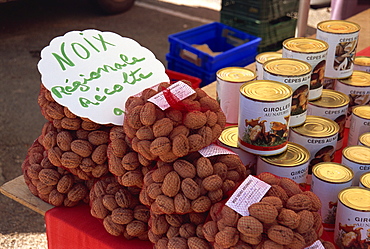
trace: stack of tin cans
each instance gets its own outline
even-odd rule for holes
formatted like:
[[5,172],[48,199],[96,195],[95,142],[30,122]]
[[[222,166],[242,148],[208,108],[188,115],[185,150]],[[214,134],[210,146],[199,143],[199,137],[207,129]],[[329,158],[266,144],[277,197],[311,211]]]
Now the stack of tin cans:
[[[232,126],[226,128],[220,139],[221,145],[237,148],[239,154],[247,155],[248,164],[256,173],[269,172],[282,177],[288,177],[305,187],[310,186],[312,191],[319,196],[323,204],[321,213],[326,230],[335,230],[336,243],[342,248],[361,248],[365,245],[370,246],[370,136],[370,76],[367,57],[355,57],[360,28],[357,24],[345,21],[332,20],[318,23],[316,38],[292,38],[284,41],[282,52],[264,52],[256,56],[256,71],[234,67],[221,69],[217,73],[217,97],[227,117],[234,117],[227,120]],[[232,91],[230,85],[238,83],[238,91]],[[334,162],[334,155],[339,155],[340,163]],[[234,133],[232,141],[224,138]],[[226,110],[222,105],[227,102],[229,105]],[[340,213],[336,223],[336,212]],[[356,237],[354,241],[346,239]],[[231,107],[230,101],[235,102]]]

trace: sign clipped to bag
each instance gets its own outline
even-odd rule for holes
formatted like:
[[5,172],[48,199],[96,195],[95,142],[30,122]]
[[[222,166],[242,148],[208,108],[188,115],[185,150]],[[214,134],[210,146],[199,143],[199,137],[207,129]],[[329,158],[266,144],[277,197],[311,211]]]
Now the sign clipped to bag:
[[226,203],[225,205],[229,207],[243,216],[248,216],[249,214],[248,208],[253,204],[259,202],[264,196],[270,188],[272,186],[257,178],[251,175],[249,175],[241,184],[235,191]]
[[162,82],[170,82],[163,65],[152,52],[132,39],[110,32],[105,32],[91,29],[82,31],[71,31],[62,36],[54,38],[41,52],[41,59],[38,64],[38,68],[41,75],[41,80],[43,84],[51,93],[56,102],[66,107],[77,116],[88,118],[96,123],[122,125],[124,116],[124,104],[129,97],[139,93],[145,89],[152,87]]

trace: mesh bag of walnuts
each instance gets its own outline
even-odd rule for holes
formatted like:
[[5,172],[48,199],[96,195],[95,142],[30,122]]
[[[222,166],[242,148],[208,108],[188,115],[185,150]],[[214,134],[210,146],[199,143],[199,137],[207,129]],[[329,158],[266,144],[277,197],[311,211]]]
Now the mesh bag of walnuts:
[[[213,142],[217,140],[226,124],[226,119],[224,114],[221,110],[218,102],[209,96],[201,88],[193,89],[190,87],[192,94],[184,99],[180,100],[179,95],[185,92],[180,91],[173,93],[170,87],[173,86],[168,83],[160,83],[156,89],[152,88],[146,89],[136,96],[132,96],[125,102],[125,116],[123,125],[124,131],[130,140],[132,145],[132,149],[148,160],[160,160],[166,162],[171,162],[188,154],[199,150],[209,145]],[[162,96],[167,102],[169,107],[163,110],[149,100],[153,96],[157,97]],[[183,83],[191,84],[185,80]]]
[[43,146],[39,141],[42,140],[41,135],[27,151],[27,155],[22,164],[22,170],[25,181],[31,193],[49,204],[56,206],[64,206],[71,207],[81,203],[88,203],[89,199],[89,190],[92,185],[92,181],[85,181],[80,179],[66,170],[52,164],[47,155],[47,152]]
[[155,210],[151,210],[148,235],[150,241],[154,244],[154,248],[159,249],[167,249],[165,248],[174,249],[208,249],[212,248],[212,244],[205,239],[202,233],[203,224],[205,223],[209,212],[199,213],[190,213],[181,215],[179,214],[155,214]]
[[115,126],[110,130],[109,137],[110,139],[107,150],[108,162],[108,167],[110,172],[117,177],[118,182],[122,185],[128,187],[137,187],[142,188],[145,174],[151,170],[155,165],[156,161],[146,160],[142,155],[135,151],[131,148],[131,144],[123,130],[122,126]]
[[110,234],[116,236],[123,236],[127,239],[132,239],[137,238],[141,240],[149,240],[148,235],[148,223],[150,216],[150,212],[149,208],[141,204],[138,199],[139,189],[134,187],[125,187],[118,183],[116,178],[112,176],[108,176],[100,179],[94,184],[90,192],[90,204],[92,216],[102,220],[105,230]]
[[221,154],[208,157],[203,156],[198,152],[193,152],[186,156],[177,159],[171,163],[167,163],[162,161],[158,161],[155,168],[146,175],[144,179],[144,185],[140,193],[140,201],[144,204],[156,210],[156,213],[169,214],[203,213],[209,210],[212,204],[221,201],[227,193],[248,176],[247,170],[237,155],[233,154]]
[[43,138],[42,143],[45,148],[48,152],[48,156],[50,160],[55,166],[64,168],[83,180],[96,179],[108,173],[107,149],[109,140],[109,131],[113,125],[101,125],[84,118],[79,117],[70,112],[68,108],[57,103],[52,97],[50,92],[41,84],[40,92],[38,98],[38,103],[41,109],[41,113],[49,122],[43,127],[42,134]]
[[[210,214],[211,219],[204,224],[202,230],[202,234],[207,241],[213,243],[214,248],[256,248],[260,249],[267,248],[296,249],[302,249],[312,244],[320,238],[323,232],[323,228],[320,215],[317,211],[321,208],[321,203],[318,197],[310,191],[304,191],[293,180],[286,178],[281,178],[269,173],[262,173],[257,177],[261,180],[271,185],[271,188],[259,202],[254,203],[248,207],[249,216],[243,216],[221,202],[215,204],[211,207]],[[330,241],[321,241],[324,247],[328,249],[336,248]]]

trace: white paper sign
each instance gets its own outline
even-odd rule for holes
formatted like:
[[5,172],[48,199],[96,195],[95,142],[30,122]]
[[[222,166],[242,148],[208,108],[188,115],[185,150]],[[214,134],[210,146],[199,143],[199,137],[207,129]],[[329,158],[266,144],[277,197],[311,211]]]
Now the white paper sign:
[[51,93],[54,99],[60,104],[69,108],[72,113],[81,117],[86,117],[97,123],[123,125],[124,107],[127,98],[162,82],[169,82],[164,65],[156,58],[152,52],[132,39],[110,32],[104,32],[91,29],[82,31],[71,31],[62,36],[54,38],[41,52],[41,59],[38,64],[38,68],[41,75],[41,81]]
[[[187,84],[181,81],[178,81],[167,88],[171,93],[172,94],[180,101],[191,95],[195,93],[194,89],[193,89]],[[169,108],[170,106],[165,96],[163,90],[147,100],[151,102],[158,106],[161,110],[165,110]]]
[[320,240],[315,241],[312,245],[309,245],[311,246],[304,248],[307,249],[325,249],[325,248],[322,244]]
[[233,194],[226,203],[226,205],[243,216],[249,216],[249,212],[248,210],[249,206],[260,201],[271,187],[270,185],[251,175],[249,175],[242,183]]
[[237,155],[236,153],[221,146],[214,144],[210,144],[209,146],[205,147],[198,151],[203,157],[210,157],[218,155],[227,154],[232,154]]

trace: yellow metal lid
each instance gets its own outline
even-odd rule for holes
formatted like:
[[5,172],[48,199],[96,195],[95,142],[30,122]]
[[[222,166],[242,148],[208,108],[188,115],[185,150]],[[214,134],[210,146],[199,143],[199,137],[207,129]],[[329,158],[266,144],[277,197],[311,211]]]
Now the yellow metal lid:
[[355,106],[352,110],[352,113],[357,116],[364,119],[370,119],[370,106],[368,105],[357,105],[359,106]]
[[312,104],[316,106],[330,108],[335,108],[342,107],[348,105],[350,100],[347,94],[345,94],[341,92],[329,89],[322,89],[322,94],[320,98],[309,102]]
[[241,67],[227,67],[221,69],[216,72],[217,77],[222,80],[230,82],[237,82],[237,83],[250,81],[256,79],[257,76],[256,73],[251,70]]
[[257,80],[249,82],[244,84],[240,87],[240,91],[243,96],[256,100],[261,101],[270,102],[281,101],[291,97],[293,92],[292,88],[286,84],[280,82],[267,80]]
[[284,40],[283,44],[282,44],[285,49],[296,52],[305,53],[316,53],[326,51],[329,47],[329,45],[324,41],[318,39],[310,38],[299,37],[297,38],[292,38]]
[[258,54],[255,59],[257,60],[256,61],[262,64],[267,61],[272,59],[281,58],[282,58],[282,53],[280,52],[265,52]]
[[322,162],[314,165],[312,169],[312,174],[319,179],[326,182],[333,183],[344,183],[348,182],[352,180],[354,176],[354,172],[348,167],[338,163],[334,162]]
[[318,29],[324,32],[341,34],[345,34],[358,32],[360,30],[360,26],[357,24],[352,22],[341,20],[326,20],[328,21],[323,21],[317,24],[317,29]]
[[279,76],[303,76],[307,74],[310,74],[312,70],[312,66],[307,62],[295,59],[285,58],[279,58],[275,59],[269,60],[263,64],[264,70],[271,74]]
[[354,59],[354,64],[362,66],[370,66],[370,57],[368,56],[356,56]]
[[307,115],[306,120],[301,126],[293,127],[292,126],[291,130],[304,136],[315,137],[329,137],[334,135],[339,132],[339,125],[334,121],[330,119],[324,117],[311,115]]
[[365,146],[359,145],[352,145],[354,146],[349,146],[345,147],[342,151],[342,155],[347,159],[353,162],[360,164],[370,165],[370,148]]
[[229,126],[225,127],[221,134],[219,138],[219,141],[223,144],[230,147],[236,148],[240,147],[238,145],[238,126],[236,125],[232,125],[234,126]]
[[367,188],[370,188],[370,172],[367,172],[361,175],[359,180],[362,185]]
[[310,157],[310,154],[308,150],[304,147],[298,144],[290,142],[288,142],[286,151],[280,154],[273,156],[261,156],[261,160],[273,165],[287,167],[292,167],[300,165],[307,163]]
[[370,73],[369,73],[362,71],[354,70],[351,76],[347,78],[338,80],[341,83],[353,86],[370,86]]
[[338,193],[338,197],[339,201],[349,208],[360,211],[366,211],[366,212],[370,211],[370,189],[363,188],[359,187],[349,187],[342,190]]
[[365,146],[370,147],[370,132],[366,132],[362,134],[359,137],[359,142]]

